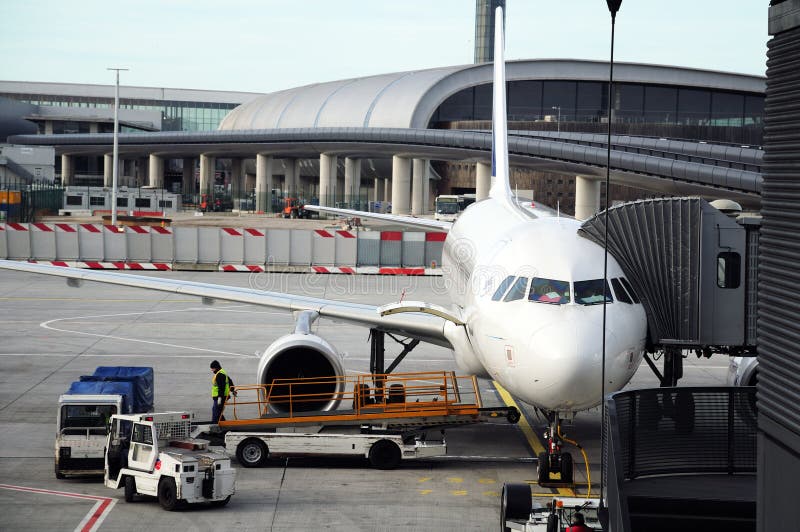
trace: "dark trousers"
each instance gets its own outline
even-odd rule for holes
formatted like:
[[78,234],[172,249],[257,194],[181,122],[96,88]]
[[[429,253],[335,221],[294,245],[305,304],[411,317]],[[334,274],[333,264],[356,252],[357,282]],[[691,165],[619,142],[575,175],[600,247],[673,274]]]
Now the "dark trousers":
[[[213,403],[212,408],[212,423],[218,423],[220,419],[223,408],[224,402],[221,398],[212,398]],[[224,417],[221,418],[224,420]]]

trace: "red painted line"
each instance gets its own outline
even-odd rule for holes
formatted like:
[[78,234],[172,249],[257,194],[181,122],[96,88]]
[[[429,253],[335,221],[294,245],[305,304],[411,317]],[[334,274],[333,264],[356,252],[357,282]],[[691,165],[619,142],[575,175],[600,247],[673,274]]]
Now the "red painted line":
[[424,268],[380,268],[379,273],[383,275],[424,275],[425,271]]
[[88,268],[93,269],[104,269],[103,265],[99,262],[93,261],[88,261],[84,263]]
[[154,226],[150,228],[153,229],[151,230],[159,234],[172,234],[171,230],[163,227]]
[[258,265],[247,265],[246,267],[252,272],[262,272],[264,271],[262,267]]
[[51,265],[63,267],[68,267],[68,265],[66,262],[62,261],[51,261]]
[[101,232],[99,228],[92,224],[80,224],[80,227],[89,232],[93,233],[97,233]]
[[61,223],[56,223],[58,224],[55,224],[57,228],[64,232],[73,233],[77,232],[76,231],[76,227],[73,225]]
[[127,264],[123,261],[112,261],[111,264],[112,264],[118,269],[125,269],[126,265]]
[[16,491],[59,496],[86,500],[97,501],[100,503],[93,507],[90,514],[85,517],[81,523],[85,525],[80,528],[81,532],[92,532],[103,521],[106,515],[116,501],[112,498],[51,490],[41,489],[10,485],[0,484],[0,489],[6,489]]
[[354,269],[350,267],[339,267],[340,271],[345,274],[354,274],[356,273]]
[[22,225],[18,223],[7,223],[7,227],[17,231],[28,231],[28,228],[27,228]]
[[45,232],[53,232],[53,228],[49,227],[47,224],[43,223],[33,223],[32,225],[40,231]]
[[133,270],[144,270],[143,266],[139,263],[133,262],[129,262],[131,263],[127,263],[127,268]]
[[144,234],[148,233],[147,229],[145,227],[139,226],[128,226],[129,229],[133,232],[140,234]]
[[236,267],[232,265],[224,265],[222,268],[223,271],[228,272],[233,272],[237,271]]
[[426,241],[433,242],[442,242],[446,240],[447,233],[441,232],[427,232],[426,235]]
[[356,238],[356,236],[350,232],[349,231],[341,230],[337,230],[336,233],[340,236],[344,238]]
[[315,230],[315,233],[321,237],[326,238],[332,238],[334,235],[329,232],[325,230],[321,230],[317,229],[319,230]]
[[141,217],[161,217],[163,213],[161,212],[163,211],[133,211],[132,215],[134,216]]
[[381,240],[388,241],[402,241],[402,232],[396,231],[382,231],[381,234]]
[[238,230],[234,228],[222,228],[226,233],[232,236],[243,236],[243,234]]
[[262,237],[266,235],[257,229],[247,228],[244,230],[249,234],[253,236]]
[[103,225],[103,227],[108,231],[117,234],[123,234],[119,231],[118,227],[110,225]]
[[317,273],[330,273],[330,272],[326,267],[316,266],[312,266],[313,270]]
[[153,264],[157,270],[167,271],[171,269],[171,268],[168,264],[162,263],[155,263]]

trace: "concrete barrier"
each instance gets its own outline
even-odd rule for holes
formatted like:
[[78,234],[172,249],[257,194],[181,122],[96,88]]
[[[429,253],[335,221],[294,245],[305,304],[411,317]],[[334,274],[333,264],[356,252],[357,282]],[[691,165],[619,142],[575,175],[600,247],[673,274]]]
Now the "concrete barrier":
[[56,259],[62,261],[77,261],[80,256],[79,249],[78,228],[75,224],[55,223],[55,230]]
[[322,229],[311,231],[312,239],[312,256],[310,264],[325,266],[334,266],[336,257],[336,245],[335,232]]
[[52,224],[42,223],[29,223],[31,250],[31,258],[38,260],[56,260],[56,234]]
[[30,233],[27,224],[13,223],[6,223],[7,250],[8,259],[26,260],[31,258],[31,250]]
[[[220,248],[220,258],[219,262],[222,264],[242,264],[244,260],[244,230],[239,228],[220,228],[219,232]],[[201,234],[201,243],[203,241]]]
[[335,233],[335,266],[343,266],[347,267],[354,266],[358,263],[358,238],[352,231],[338,230]]
[[403,233],[399,231],[382,231],[380,238],[381,242],[380,251],[380,260],[379,264],[382,266],[402,266],[402,237]]
[[193,268],[213,266],[213,270],[250,272],[289,270],[293,272],[306,272],[352,274],[426,275],[439,273],[431,269],[431,263],[439,265],[445,233],[348,231],[340,230],[300,230],[200,227],[125,226],[121,228],[94,224],[36,223],[28,224],[8,223],[0,225],[0,257],[84,268],[147,270],[170,270],[175,264]]
[[94,224],[79,224],[78,229],[79,257],[80,261],[104,261],[104,244],[103,235],[101,230],[101,226]]
[[243,235],[244,242],[243,263],[246,265],[264,265],[267,261],[267,231],[258,229],[246,228]]

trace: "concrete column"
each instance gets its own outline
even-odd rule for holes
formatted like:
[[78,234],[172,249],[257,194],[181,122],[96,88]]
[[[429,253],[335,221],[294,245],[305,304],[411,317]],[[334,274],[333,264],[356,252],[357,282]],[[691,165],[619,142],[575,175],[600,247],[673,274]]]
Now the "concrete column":
[[150,154],[149,159],[149,186],[159,189],[164,189],[164,161],[163,157],[154,154]]
[[133,187],[139,187],[145,184],[147,180],[148,161],[146,157],[141,157],[136,160],[136,178],[132,184],[129,180],[126,186]]
[[296,197],[300,195],[300,190],[301,186],[300,179],[300,159],[284,159],[283,164],[285,172],[284,171],[285,178],[284,183],[285,193],[290,197]]
[[491,163],[479,161],[476,165],[476,201],[480,201],[484,199],[488,198],[491,185]]
[[273,158],[265,154],[257,154],[256,161],[256,211],[268,213],[272,212],[272,195],[273,183],[272,170]]
[[411,214],[417,215],[426,214],[426,209],[425,198],[428,185],[428,160],[424,159],[413,159],[413,180],[411,192]]
[[215,157],[205,154],[200,154],[200,181],[199,194],[211,194],[213,190],[213,185],[215,178],[215,173],[216,161]]
[[392,163],[392,185],[391,189],[392,203],[392,214],[398,214],[402,215],[410,213],[411,165],[411,160],[405,157],[393,156]]
[[335,202],[336,196],[337,159],[337,155],[325,154],[320,154],[320,170],[319,193],[320,206],[333,206]]
[[374,178],[373,199],[373,203],[384,202],[384,194],[385,194],[384,190],[385,180],[382,178]]
[[[293,193],[298,197],[303,196],[303,183],[301,177],[301,159],[292,159],[293,173],[293,180],[292,189]],[[303,199],[309,200],[311,195],[309,193],[308,197]]]
[[103,186],[110,189],[113,185],[113,154],[104,154],[104,165],[103,169],[104,175],[104,182]]
[[344,199],[352,207],[356,205],[360,200],[360,186],[361,164],[361,159],[346,157],[345,162],[344,191]]
[[182,193],[188,195],[195,194],[194,160],[193,158],[192,158],[183,158],[182,189]]
[[576,176],[575,187],[576,185],[575,198],[575,218],[579,220],[585,220],[589,218],[599,211],[600,205],[601,181],[587,178],[582,176]]
[[388,178],[384,178],[384,185],[383,189],[384,193],[383,196],[383,202],[387,203],[392,201],[392,180]]
[[74,174],[74,161],[73,156],[66,154],[61,154],[61,178],[62,186],[69,186],[73,184]]
[[244,160],[241,158],[231,158],[231,195],[234,202],[234,209],[238,209],[238,200],[244,196]]
[[47,135],[52,135],[53,133],[53,122],[49,120],[45,121],[45,125],[44,132]]

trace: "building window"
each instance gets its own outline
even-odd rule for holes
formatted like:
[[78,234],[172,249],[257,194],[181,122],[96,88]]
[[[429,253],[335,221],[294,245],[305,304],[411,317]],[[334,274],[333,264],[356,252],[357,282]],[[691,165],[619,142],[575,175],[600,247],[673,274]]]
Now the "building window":
[[89,202],[90,206],[105,206],[105,197],[103,196],[90,196],[90,200]]
[[678,93],[678,123],[686,125],[707,125],[709,121],[711,104],[711,94],[709,90],[693,89],[680,89]]
[[149,197],[140,198],[142,197],[138,198],[135,198],[135,207],[140,208],[150,208],[151,201]]
[[83,204],[83,197],[81,196],[67,196],[66,199],[66,205],[69,206],[82,206]]
[[126,197],[117,197],[117,207],[121,207],[126,208],[128,207],[128,198]]
[[159,200],[159,207],[162,208],[166,208],[170,209],[174,206],[172,200]]
[[677,112],[677,89],[670,87],[650,86],[646,86],[645,90],[644,109],[645,121],[651,123],[675,123]]

